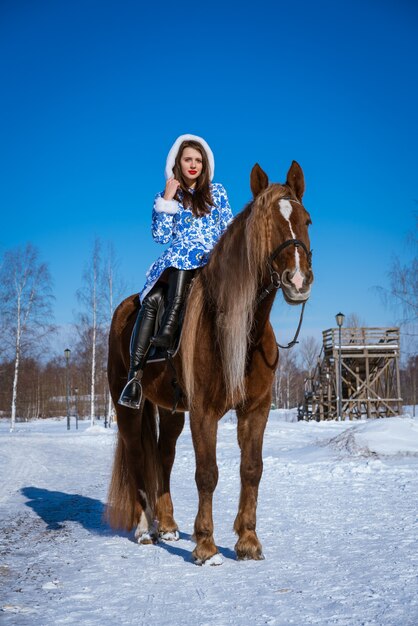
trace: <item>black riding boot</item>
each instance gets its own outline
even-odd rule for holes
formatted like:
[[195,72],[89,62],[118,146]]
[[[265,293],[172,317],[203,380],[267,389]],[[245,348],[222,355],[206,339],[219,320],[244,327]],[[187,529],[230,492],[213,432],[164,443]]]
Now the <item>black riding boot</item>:
[[188,287],[194,274],[194,270],[175,270],[169,275],[168,284],[167,306],[163,316],[159,332],[156,336],[151,338],[151,342],[154,346],[168,348],[172,346],[178,326],[180,312],[183,306]]
[[123,390],[119,399],[118,403],[131,408],[139,408],[141,399],[141,389],[139,372],[143,369],[145,362],[151,337],[154,331],[156,318],[159,306],[163,296],[163,291],[162,287],[158,285],[152,289],[145,299],[140,309],[132,332],[130,346],[130,366],[128,376],[128,381]]

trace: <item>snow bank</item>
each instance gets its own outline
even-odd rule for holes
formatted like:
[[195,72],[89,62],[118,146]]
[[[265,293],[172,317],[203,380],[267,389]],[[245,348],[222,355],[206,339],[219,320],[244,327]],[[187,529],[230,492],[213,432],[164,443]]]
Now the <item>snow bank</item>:
[[372,420],[355,425],[327,442],[333,448],[347,452],[351,455],[360,456],[418,456],[418,421],[405,417],[395,417],[376,420]]

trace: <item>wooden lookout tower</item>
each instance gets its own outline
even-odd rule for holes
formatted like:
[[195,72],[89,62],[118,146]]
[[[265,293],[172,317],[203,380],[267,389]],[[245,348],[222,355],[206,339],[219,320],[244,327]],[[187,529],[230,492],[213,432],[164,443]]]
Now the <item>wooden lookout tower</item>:
[[323,344],[316,368],[305,381],[304,405],[299,408],[299,419],[338,419],[339,370],[340,356],[342,385],[341,407],[342,419],[356,419],[389,417],[401,414],[402,402],[400,388],[399,357],[400,353],[400,337],[399,328],[341,328],[341,346],[338,327],[323,331]]

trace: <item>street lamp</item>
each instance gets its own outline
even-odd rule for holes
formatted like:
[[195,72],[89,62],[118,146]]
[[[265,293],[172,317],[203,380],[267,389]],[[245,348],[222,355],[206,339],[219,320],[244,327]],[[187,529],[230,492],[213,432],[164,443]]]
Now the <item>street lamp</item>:
[[341,346],[341,328],[344,322],[344,314],[340,312],[340,313],[336,314],[335,318],[339,329],[339,357],[338,380],[338,399],[337,397],[338,405],[338,420],[341,421],[342,419],[342,369]]
[[66,397],[67,419],[67,430],[70,430],[70,419],[69,398],[69,362],[71,351],[70,349],[66,348],[64,351],[64,353],[66,361]]

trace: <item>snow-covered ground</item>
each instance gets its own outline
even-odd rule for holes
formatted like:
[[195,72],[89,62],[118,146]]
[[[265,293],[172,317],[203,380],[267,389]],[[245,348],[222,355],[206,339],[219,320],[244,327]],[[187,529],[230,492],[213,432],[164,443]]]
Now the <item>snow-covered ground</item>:
[[218,448],[219,482],[214,501],[215,537],[224,561],[222,567],[198,567],[191,562],[193,524],[197,505],[191,437],[187,426],[179,441],[173,475],[173,493],[176,518],[182,531],[180,541],[139,547],[130,533],[114,532],[101,522],[114,449],[114,432],[81,421],[79,430],[67,432],[65,419],[18,424],[14,433],[9,433],[9,423],[0,419],[0,623],[7,625],[179,625],[308,625],[418,625],[418,421],[403,417],[352,424],[292,422],[292,414],[272,410],[266,433],[264,449],[264,473],[259,494],[258,531],[266,559],[258,562],[236,562],[233,550],[235,539],[232,529],[239,495],[239,459],[234,420],[230,415],[220,424]]

